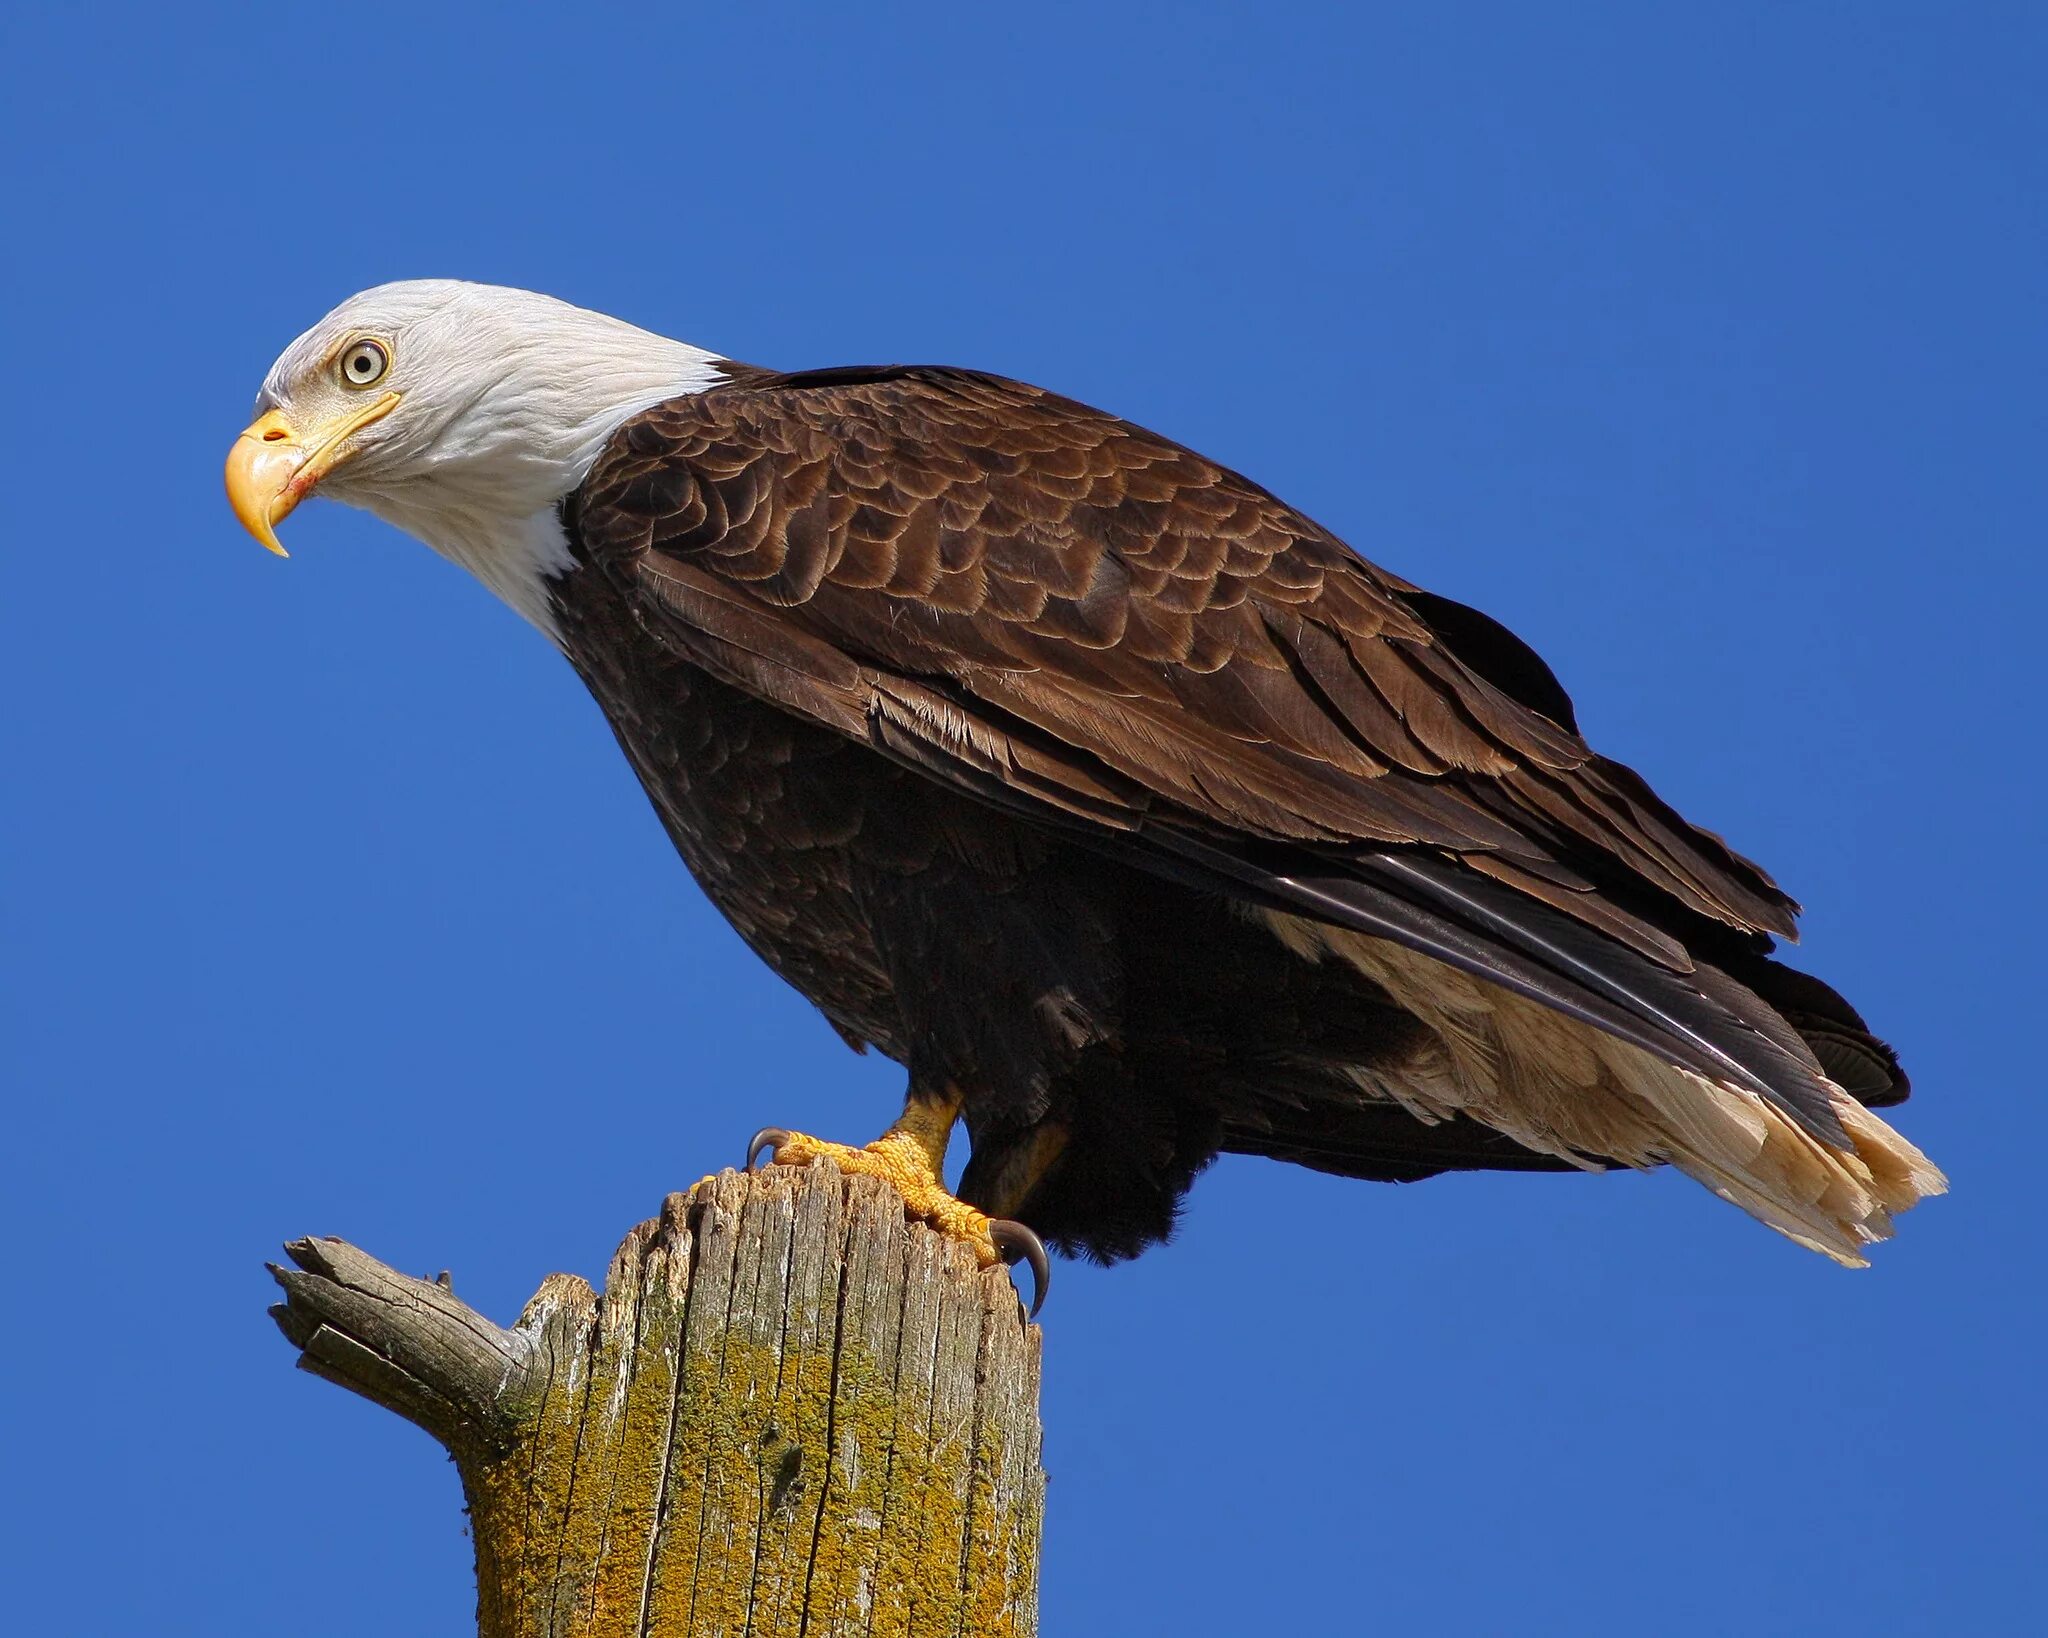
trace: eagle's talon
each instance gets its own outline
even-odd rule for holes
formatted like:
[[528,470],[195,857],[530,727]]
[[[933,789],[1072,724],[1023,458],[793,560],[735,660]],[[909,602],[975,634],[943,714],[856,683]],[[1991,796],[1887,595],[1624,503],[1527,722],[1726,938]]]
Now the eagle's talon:
[[758,1130],[747,1147],[747,1171],[759,1170],[765,1153],[770,1164],[801,1166],[824,1157],[848,1175],[874,1176],[886,1182],[902,1197],[907,1214],[947,1237],[967,1244],[982,1269],[1022,1262],[1030,1266],[1035,1280],[1028,1315],[1038,1314],[1050,1285],[1050,1261],[1040,1236],[1020,1222],[993,1219],[950,1193],[942,1183],[943,1135],[952,1118],[950,1109],[923,1110],[914,1106],[898,1124],[873,1143],[857,1149],[773,1126]]
[[745,1168],[750,1173],[758,1169],[760,1157],[764,1151],[776,1151],[789,1142],[792,1134],[785,1129],[769,1126],[758,1130],[749,1143]]
[[1034,1278],[1032,1298],[1027,1311],[1027,1318],[1035,1318],[1042,1306],[1050,1285],[1050,1261],[1040,1237],[1026,1225],[1012,1220],[991,1219],[988,1225],[988,1233],[1002,1261],[1009,1266],[1021,1261],[1028,1263]]

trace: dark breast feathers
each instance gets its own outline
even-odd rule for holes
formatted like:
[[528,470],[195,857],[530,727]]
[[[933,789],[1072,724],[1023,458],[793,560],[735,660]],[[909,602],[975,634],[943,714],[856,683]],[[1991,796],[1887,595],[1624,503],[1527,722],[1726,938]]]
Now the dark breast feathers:
[[[622,426],[563,514],[581,569],[557,583],[563,636],[691,869],[750,944],[851,1038],[905,1062],[914,1084],[964,1092],[976,1152],[962,1191],[1098,1256],[1125,1255],[1167,1232],[1178,1195],[1218,1149],[1267,1154],[1362,1178],[1409,1179],[1452,1168],[1674,1164],[1791,1236],[1848,1262],[1941,1177],[1870,1109],[1905,1096],[1895,1058],[1832,989],[1767,957],[1797,909],[1760,869],[1667,808],[1638,776],[1585,746],[1564,692],[1541,660],[1491,619],[1381,572],[1254,484],[1128,423],[1014,382],[944,369],[881,369],[777,376],[740,369],[730,385],[656,407]],[[1024,1199],[1006,1198],[1027,1154],[1058,1153]]]

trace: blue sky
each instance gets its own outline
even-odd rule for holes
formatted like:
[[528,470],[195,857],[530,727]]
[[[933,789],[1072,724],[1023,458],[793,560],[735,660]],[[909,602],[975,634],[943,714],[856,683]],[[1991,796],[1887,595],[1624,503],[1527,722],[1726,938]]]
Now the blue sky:
[[2029,1631],[2044,1598],[2041,1390],[2041,760],[2048,27],[2028,5],[1267,5],[589,8],[9,8],[4,21],[7,573],[0,618],[0,1059],[8,1110],[5,1547],[16,1631],[135,1633],[464,1631],[472,1589],[455,1473],[421,1434],[290,1367],[260,1264],[290,1234],[338,1232],[507,1319],[549,1269],[599,1274],[621,1231],[772,1121],[859,1140],[894,1113],[897,1071],[854,1056],[739,944],[688,882],[575,678],[532,632],[426,550],[332,505],[293,518],[288,564],[257,551],[224,510],[218,466],[274,353],[343,295],[384,278],[449,274],[531,285],[768,365],[935,359],[1010,372],[1117,410],[1253,474],[1399,573],[1494,612],[1555,662],[1594,741],[1770,867],[1809,907],[1806,954],[1904,1051],[1919,1093],[1899,1119],[1955,1180],[1862,1275],[1799,1252],[1677,1178],[1460,1178],[1392,1190],[1233,1161],[1202,1180],[1176,1244],[1124,1269],[1061,1268],[1048,1324],[1046,1632],[1989,1633]]

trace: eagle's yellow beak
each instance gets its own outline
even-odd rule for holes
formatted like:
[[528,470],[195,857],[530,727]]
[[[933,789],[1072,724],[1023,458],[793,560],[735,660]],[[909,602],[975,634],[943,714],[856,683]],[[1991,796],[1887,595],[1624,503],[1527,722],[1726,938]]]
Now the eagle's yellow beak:
[[275,528],[345,456],[350,436],[390,413],[400,400],[399,392],[389,391],[355,411],[314,430],[311,439],[303,437],[281,410],[267,411],[239,436],[226,459],[225,480],[228,499],[237,518],[260,543],[279,556],[287,555],[276,537]]

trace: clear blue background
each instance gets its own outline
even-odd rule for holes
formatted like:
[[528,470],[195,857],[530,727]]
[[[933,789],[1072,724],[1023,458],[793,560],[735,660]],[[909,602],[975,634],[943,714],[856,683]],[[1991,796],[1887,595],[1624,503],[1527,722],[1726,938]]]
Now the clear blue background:
[[1900,1122],[1955,1178],[1863,1275],[1797,1251],[1677,1177],[1463,1178],[1392,1190],[1234,1161],[1202,1181],[1175,1245],[1117,1271],[1063,1266],[1048,1316],[1045,1632],[1983,1633],[2031,1631],[2042,1606],[2042,768],[2045,13],[2033,4],[1287,6],[501,8],[8,8],[1,620],[6,1248],[5,1625],[22,1633],[461,1632],[473,1597],[455,1473],[415,1430],[291,1369],[260,1265],[289,1234],[339,1232],[508,1320],[547,1270],[599,1274],[620,1232],[773,1120],[858,1139],[894,1112],[894,1067],[856,1059],[712,914],[674,859],[592,705],[548,646],[455,570],[360,514],[308,506],[270,560],[228,518],[217,470],[273,354],[343,295],[390,277],[451,274],[534,286],[769,365],[949,360],[1021,375],[1125,413],[1255,475],[1394,569],[1506,619],[1557,664],[1595,741],[1770,866],[1807,902],[1810,958],[1900,1044],[1920,1089]]

